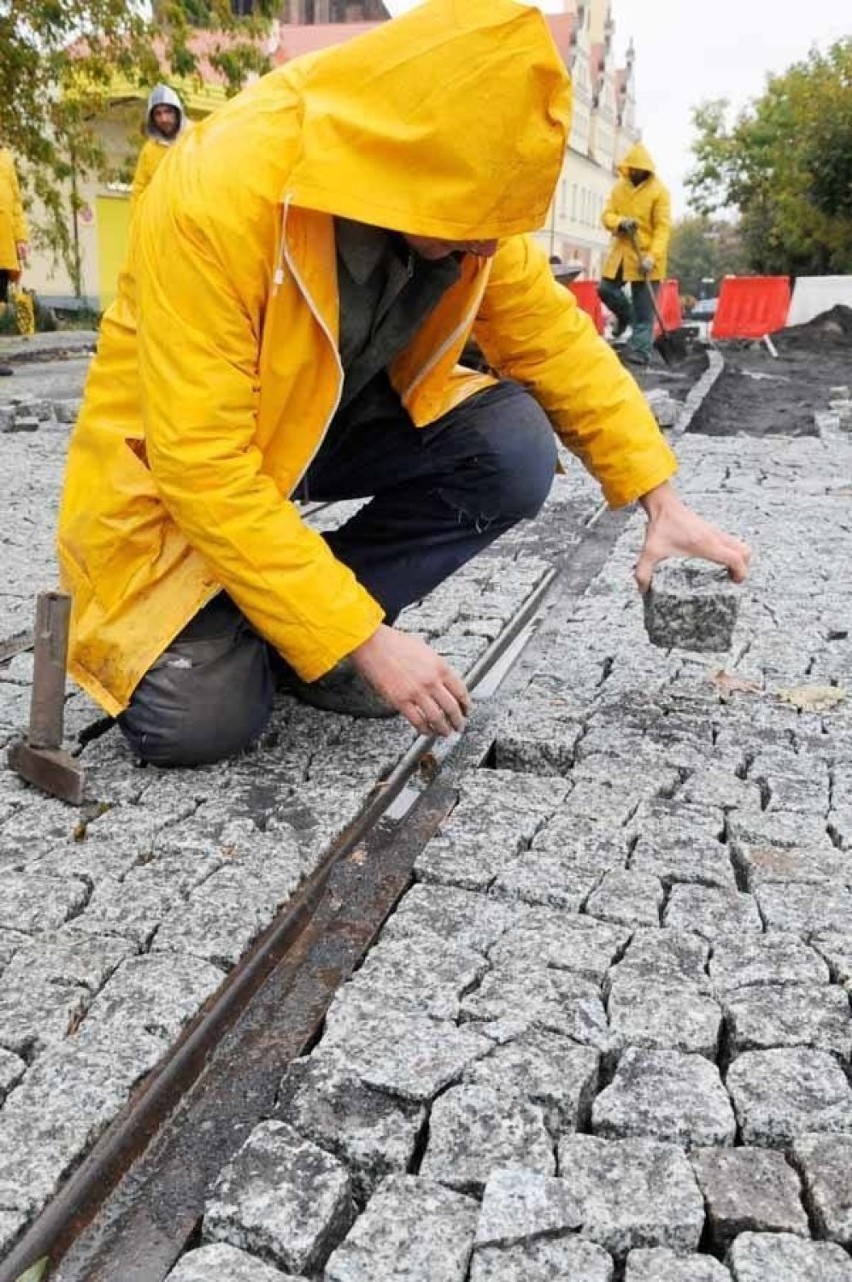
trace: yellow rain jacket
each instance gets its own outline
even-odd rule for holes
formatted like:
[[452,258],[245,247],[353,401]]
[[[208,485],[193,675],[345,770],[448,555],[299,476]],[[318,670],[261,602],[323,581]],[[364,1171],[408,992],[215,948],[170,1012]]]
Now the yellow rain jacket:
[[148,138],[140,151],[131,187],[131,210],[135,211],[142,194],[147,187],[160,163],[168,153],[170,143],[165,140]]
[[524,233],[543,224],[564,156],[570,114],[568,79],[539,10],[506,0],[433,0],[339,47],[295,60],[256,82],[188,134],[150,188],[132,224],[129,257],[116,300],[106,314],[70,449],[58,534],[62,583],[73,595],[70,666],[73,677],[112,714],[124,708],[143,674],[200,607],[224,587],[258,631],[308,680],[317,679],[374,633],[383,610],[287,500],[319,449],[340,400],[343,378],[339,354],[334,214],[419,236],[501,241],[493,260],[465,255],[459,276],[388,371],[413,423],[424,427],[492,380],[455,364],[472,330],[492,366],[529,387],[546,409],[557,431],[597,476],[612,504],[625,504],[671,476],[676,463],[637,387],[566,291],[554,281],[546,257]]
[[20,265],[17,250],[17,243],[28,241],[28,228],[23,206],[13,157],[7,149],[0,147],[0,269],[10,272],[15,280],[20,274]]
[[[616,278],[620,266],[625,281],[636,281],[644,279],[628,233],[617,231],[620,219],[631,218],[638,222],[636,236],[642,255],[650,255],[656,262],[649,279],[662,280],[666,277],[668,248],[671,230],[670,196],[668,190],[656,175],[654,162],[648,150],[640,143],[631,147],[618,167],[621,177],[612,190],[602,216],[603,226],[613,234],[613,241],[602,273],[605,278]],[[646,170],[652,175],[635,188],[627,174],[630,168]]]

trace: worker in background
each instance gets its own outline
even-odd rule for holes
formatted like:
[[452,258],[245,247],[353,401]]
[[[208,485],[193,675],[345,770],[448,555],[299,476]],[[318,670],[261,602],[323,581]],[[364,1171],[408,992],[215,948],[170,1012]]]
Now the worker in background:
[[132,184],[131,210],[135,211],[141,196],[170,147],[175,143],[188,126],[183,105],[177,93],[165,84],[158,84],[152,91],[148,98],[145,130],[147,137],[139,156]]
[[[28,227],[21,196],[14,160],[10,151],[4,147],[0,147],[0,303],[5,307],[9,301],[9,286],[20,278],[22,269],[28,262]],[[0,376],[9,376],[14,372],[11,366],[3,364],[0,368]]]
[[630,337],[621,354],[628,363],[641,367],[650,364],[653,347],[654,313],[650,290],[657,291],[666,274],[668,248],[671,230],[670,198],[668,190],[657,176],[651,155],[641,143],[631,147],[618,167],[621,177],[613,188],[602,216],[603,226],[614,235],[599,288],[600,299],[616,318],[613,338],[621,337],[630,329]]
[[[62,584],[73,596],[70,672],[114,716],[138,757],[161,766],[218,761],[249,746],[270,719],[275,684],[314,706],[356,716],[403,714],[418,732],[447,735],[463,726],[470,699],[462,677],[420,637],[395,625],[400,613],[545,502],[557,465],[556,434],[583,460],[614,507],[640,501],[649,519],[636,579],[646,589],[656,562],[670,555],[694,555],[724,564],[738,581],[747,575],[748,548],[690,511],[670,484],[677,463],[638,387],[563,286],[529,233],[544,224],[563,161],[570,124],[570,83],[541,11],[505,0],[428,0],[411,12],[331,49],[291,61],[257,81],[192,130],[153,183],[132,222],[127,267],[106,315],[68,454],[59,536]],[[306,525],[296,501],[368,498],[325,535]],[[472,333],[492,373],[463,370],[458,359]]]

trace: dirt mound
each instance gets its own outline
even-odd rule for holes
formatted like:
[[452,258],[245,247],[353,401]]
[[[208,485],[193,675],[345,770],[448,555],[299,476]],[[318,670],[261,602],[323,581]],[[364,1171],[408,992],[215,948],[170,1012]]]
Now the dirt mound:
[[852,347],[852,308],[838,304],[804,324],[788,328],[773,335],[773,341],[779,349],[809,350],[818,351],[823,350],[827,347]]

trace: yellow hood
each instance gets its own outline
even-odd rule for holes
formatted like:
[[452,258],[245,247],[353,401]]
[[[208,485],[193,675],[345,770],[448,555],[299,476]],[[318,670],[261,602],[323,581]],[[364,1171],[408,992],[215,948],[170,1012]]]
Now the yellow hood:
[[491,239],[531,231],[543,225],[563,161],[570,120],[570,82],[541,12],[510,0],[432,0],[407,14],[303,63],[301,151],[285,193],[296,205],[411,234],[448,239]]
[[656,171],[655,163],[648,149],[642,143],[636,143],[631,147],[618,165],[618,172],[627,179],[629,169],[645,170],[653,175]]

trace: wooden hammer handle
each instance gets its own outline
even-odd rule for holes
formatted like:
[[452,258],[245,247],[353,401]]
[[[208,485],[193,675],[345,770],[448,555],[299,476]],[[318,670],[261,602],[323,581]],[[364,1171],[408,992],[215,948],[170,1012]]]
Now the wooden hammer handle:
[[71,599],[69,595],[59,590],[38,594],[34,638],[34,664],[28,741],[32,748],[57,749],[61,747],[63,735],[65,687]]

